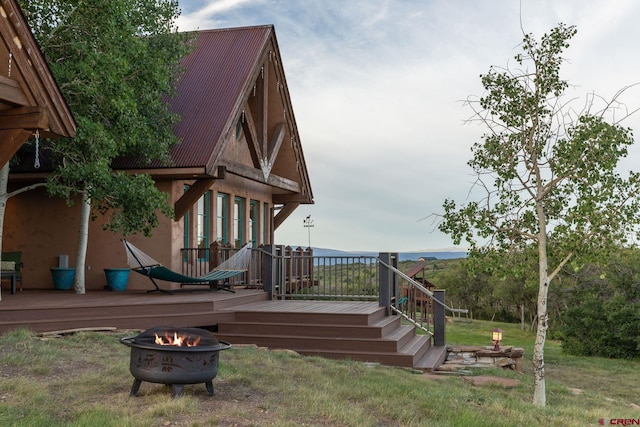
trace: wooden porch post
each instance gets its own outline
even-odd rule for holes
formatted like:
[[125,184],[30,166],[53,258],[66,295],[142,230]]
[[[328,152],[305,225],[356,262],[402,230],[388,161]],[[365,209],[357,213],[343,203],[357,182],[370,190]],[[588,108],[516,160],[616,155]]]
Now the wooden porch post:
[[382,263],[379,263],[379,307],[385,307],[386,315],[390,315],[391,311],[391,285],[392,271],[385,265],[391,265],[391,253],[383,252],[379,254],[379,258]]
[[214,241],[214,242],[210,244],[209,251],[209,270],[214,270],[212,269],[216,267],[221,264],[220,255],[220,244],[218,241]]
[[265,292],[267,292],[269,297],[269,301],[273,299],[274,289],[274,275],[275,269],[274,267],[275,259],[273,256],[275,249],[275,245],[265,245],[263,248],[262,262],[263,268],[262,279]]
[[[398,295],[397,284],[397,277],[399,277],[395,274],[392,274],[391,276],[390,285],[391,297],[394,302]],[[397,253],[391,253],[391,266],[397,270],[398,268],[399,258],[399,254]]]
[[433,302],[433,311],[434,333],[434,346],[446,346],[446,341],[445,326],[446,320],[444,304],[445,300],[445,290],[433,290],[434,298],[437,302]]

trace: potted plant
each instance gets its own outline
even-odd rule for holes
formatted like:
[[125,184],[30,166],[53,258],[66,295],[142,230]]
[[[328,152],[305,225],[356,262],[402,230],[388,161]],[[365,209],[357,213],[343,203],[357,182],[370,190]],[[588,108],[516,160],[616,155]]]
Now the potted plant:
[[107,282],[107,289],[117,291],[125,291],[128,280],[130,269],[128,268],[105,268],[104,270]]
[[67,290],[72,289],[74,283],[75,275],[75,268],[68,268],[59,267],[55,268],[50,268],[51,273],[54,284],[55,289],[60,290]]

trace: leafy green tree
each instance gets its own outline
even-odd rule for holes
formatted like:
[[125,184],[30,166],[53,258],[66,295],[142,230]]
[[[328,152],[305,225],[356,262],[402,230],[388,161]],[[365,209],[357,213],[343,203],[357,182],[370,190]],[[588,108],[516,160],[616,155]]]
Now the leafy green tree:
[[[518,317],[523,331],[527,325],[527,311],[530,315],[529,319],[532,326],[535,322],[535,313],[537,281],[537,276],[531,273],[537,264],[537,252],[535,247],[528,245],[520,250],[511,251],[507,253],[500,251],[484,253],[480,260],[485,269],[495,282],[495,294],[503,305],[502,309],[506,315],[503,321],[511,321]],[[506,318],[512,315],[513,319]]]
[[562,341],[564,350],[571,354],[617,358],[636,358],[640,356],[640,251],[635,249],[617,251],[605,259],[598,260],[598,264],[586,265],[576,276],[576,285],[568,297],[567,308],[563,314],[559,337]]
[[157,212],[173,215],[165,195],[160,192],[148,176],[127,174],[113,171],[111,166],[113,159],[124,155],[137,157],[141,166],[153,159],[169,161],[169,147],[178,142],[172,130],[178,118],[170,111],[166,101],[174,92],[180,69],[179,61],[189,50],[189,35],[177,33],[175,21],[179,14],[178,1],[166,0],[21,0],[21,6],[78,125],[76,138],[52,141],[49,145],[56,170],[48,178],[47,187],[51,194],[65,197],[71,204],[78,195],[82,200],[82,218],[76,263],[76,292],[84,293],[84,275],[89,219],[99,213],[109,213],[106,228],[126,233],[142,232],[148,235],[158,222]]
[[457,262],[449,266],[447,270],[441,271],[431,276],[430,279],[437,287],[447,289],[447,297],[452,307],[467,309],[468,315],[472,318],[486,318],[490,310],[486,307],[490,304],[487,299],[493,295],[493,289],[489,281],[489,276],[481,269],[475,268],[475,260],[468,258]]
[[546,403],[544,349],[548,326],[548,291],[550,284],[566,264],[625,243],[638,225],[640,176],[633,172],[624,178],[617,170],[619,160],[627,155],[627,147],[633,143],[632,131],[616,122],[606,121],[616,99],[597,112],[592,112],[596,107],[592,97],[585,110],[576,113],[564,99],[569,84],[559,77],[563,52],[569,45],[569,41],[576,33],[575,27],[560,24],[538,41],[530,34],[524,36],[521,54],[515,55],[518,70],[491,68],[481,79],[486,92],[479,100],[469,99],[474,115],[489,128],[482,141],[472,146],[473,157],[468,163],[478,176],[478,188],[484,192],[480,199],[459,206],[452,200],[446,200],[443,205],[445,213],[438,229],[451,235],[456,244],[467,239],[473,251],[494,250],[506,252],[523,251],[529,243],[536,245],[538,262],[537,330],[533,356],[534,388],[533,403],[543,407]]

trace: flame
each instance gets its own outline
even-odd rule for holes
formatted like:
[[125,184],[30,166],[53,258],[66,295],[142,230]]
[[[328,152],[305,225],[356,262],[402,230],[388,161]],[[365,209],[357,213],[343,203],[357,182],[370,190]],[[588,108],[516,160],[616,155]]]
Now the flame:
[[180,346],[193,347],[198,345],[200,341],[200,337],[196,337],[190,340],[185,336],[178,336],[177,332],[173,332],[173,337],[170,332],[166,332],[162,338],[157,334],[155,334],[155,343],[159,345],[168,346]]

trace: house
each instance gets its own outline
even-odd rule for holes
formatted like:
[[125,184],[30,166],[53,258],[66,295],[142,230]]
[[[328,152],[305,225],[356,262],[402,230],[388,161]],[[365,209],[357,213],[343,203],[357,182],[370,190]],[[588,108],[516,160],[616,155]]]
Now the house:
[[[39,137],[73,137],[76,131],[76,124],[39,48],[21,11],[15,0],[0,0],[0,168],[4,167],[23,144],[35,135]],[[19,245],[13,246],[14,242],[8,243],[3,239],[3,251],[20,251]],[[3,270],[2,278],[8,278],[7,271]],[[4,205],[6,200],[2,194],[0,202]],[[15,275],[12,280],[15,286]]]
[[[181,248],[203,248],[215,241],[239,246],[250,241],[256,245],[273,243],[274,230],[301,204],[313,204],[313,196],[273,25],[201,31],[196,36],[194,50],[182,61],[185,71],[178,83],[176,96],[169,101],[172,109],[183,117],[174,130],[183,143],[171,148],[172,164],[152,163],[142,168],[132,159],[120,159],[113,164],[115,168],[132,173],[149,173],[160,189],[168,194],[175,210],[175,219],[163,217],[151,238],[134,235],[127,238],[147,254],[173,270],[180,271],[182,266]],[[58,265],[60,255],[68,255],[70,266],[74,265],[79,223],[79,205],[67,206],[64,200],[49,197],[42,188],[14,197],[7,207],[7,219],[12,227],[5,227],[5,242],[15,250],[21,250],[28,261],[22,273],[25,288],[52,288],[49,269]],[[103,220],[99,215],[90,225],[86,265],[86,290],[101,289],[105,286],[104,268],[125,267],[125,252],[119,236],[102,229]],[[47,173],[31,169],[10,174],[11,186],[20,186],[44,180]],[[149,289],[150,283],[146,277],[131,275],[128,289]]]
[[[441,290],[433,315],[434,337],[416,333],[414,325],[404,324],[400,315],[390,315],[395,281],[391,273],[392,255],[381,256],[378,301],[321,301],[269,300],[263,289],[243,289],[232,295],[224,292],[174,295],[151,298],[141,291],[153,289],[146,276],[131,275],[128,288],[142,292],[96,292],[105,286],[104,268],[125,267],[125,252],[119,236],[103,230],[100,215],[90,224],[85,295],[54,291],[49,269],[57,266],[61,255],[67,255],[74,265],[80,215],[78,203],[69,207],[65,200],[49,197],[42,187],[14,196],[7,205],[4,236],[5,246],[24,253],[23,285],[27,289],[48,289],[52,291],[20,292],[0,305],[0,332],[23,326],[36,330],[113,326],[124,328],[145,328],[162,324],[169,326],[217,326],[217,336],[234,343],[248,343],[295,350],[303,354],[368,361],[432,370],[446,358],[444,335],[444,294]],[[183,117],[174,130],[183,143],[172,148],[170,166],[155,162],[141,169],[133,159],[119,159],[113,166],[131,173],[150,173],[160,190],[168,194],[176,212],[175,218],[162,218],[152,237],[128,236],[128,240],[170,269],[181,272],[183,261],[181,248],[204,248],[217,241],[238,246],[251,240],[255,245],[274,243],[274,231],[301,204],[313,204],[313,195],[273,26],[258,26],[199,32],[194,49],[183,61],[185,72],[178,85],[176,98],[169,100],[172,109]],[[10,185],[15,188],[44,181],[48,172],[32,168],[19,168],[10,175]],[[297,268],[284,266],[280,270],[307,277],[310,270],[301,265]],[[286,257],[277,257],[280,263],[293,261]],[[270,282],[264,289],[276,287]]]

